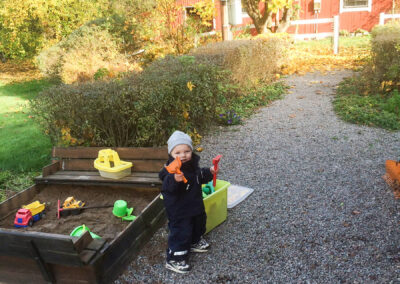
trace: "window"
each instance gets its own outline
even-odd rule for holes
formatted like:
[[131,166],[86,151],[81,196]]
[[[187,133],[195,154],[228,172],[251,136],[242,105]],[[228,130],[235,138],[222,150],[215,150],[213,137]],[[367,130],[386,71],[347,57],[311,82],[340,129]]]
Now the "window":
[[345,12],[349,12],[366,11],[371,12],[372,2],[372,0],[340,0],[340,13]]

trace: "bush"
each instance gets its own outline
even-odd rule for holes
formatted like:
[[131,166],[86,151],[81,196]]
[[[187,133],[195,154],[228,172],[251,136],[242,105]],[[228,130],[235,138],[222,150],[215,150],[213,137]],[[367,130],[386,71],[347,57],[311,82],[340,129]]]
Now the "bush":
[[211,62],[219,66],[224,69],[230,70],[232,79],[236,82],[243,86],[251,85],[255,85],[261,82],[269,83],[275,79],[275,74],[279,72],[281,67],[284,63],[286,56],[286,47],[288,47],[288,41],[283,37],[274,36],[272,37],[262,37],[251,40],[240,40],[220,42],[207,45],[194,50],[191,54],[203,61]]
[[182,57],[167,57],[152,64],[142,72],[120,80],[114,80],[107,82],[101,81],[76,85],[62,85],[46,90],[31,102],[33,111],[38,118],[42,126],[50,136],[54,144],[69,146],[77,145],[104,146],[147,146],[164,145],[172,131],[176,129],[194,133],[197,129],[201,130],[207,128],[217,116],[217,105],[221,100],[224,78],[215,66],[197,63],[194,57],[184,56]]
[[100,0],[96,1],[88,0],[62,0],[52,1],[32,0],[28,1],[24,0],[17,0],[13,1],[0,1],[0,52],[4,54],[6,58],[31,58],[37,55],[42,48],[46,48],[57,42],[87,21],[107,14],[107,10],[110,1],[106,0]]
[[78,81],[87,81],[92,79],[97,70],[104,68],[108,69],[111,73],[126,72],[129,66],[127,59],[123,55],[119,53],[119,49],[116,43],[108,31],[96,26],[83,26],[72,33],[56,45],[48,49],[41,52],[37,58],[38,66],[41,72],[45,75],[59,79],[65,83],[72,83]]
[[391,22],[383,26],[377,26],[372,31],[371,49],[372,53],[372,66],[370,66],[370,75],[374,81],[381,85],[382,92],[391,92],[394,88],[398,88],[400,84],[400,23],[396,22]]

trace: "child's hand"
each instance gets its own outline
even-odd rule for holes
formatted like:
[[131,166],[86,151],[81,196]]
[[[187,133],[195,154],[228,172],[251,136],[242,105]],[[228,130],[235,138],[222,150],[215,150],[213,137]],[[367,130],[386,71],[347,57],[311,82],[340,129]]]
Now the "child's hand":
[[175,175],[174,173],[174,178],[176,182],[183,182],[184,180],[184,174],[182,173],[178,174],[177,172]]
[[213,166],[210,168],[211,174],[215,175],[213,174],[218,174],[219,170],[220,169],[215,170],[214,166]]

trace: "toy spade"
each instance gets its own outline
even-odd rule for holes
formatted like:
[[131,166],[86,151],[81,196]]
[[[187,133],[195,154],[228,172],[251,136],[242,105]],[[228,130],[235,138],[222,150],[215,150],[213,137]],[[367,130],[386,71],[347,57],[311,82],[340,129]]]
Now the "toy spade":
[[57,217],[57,219],[59,219],[61,215],[61,217],[72,215],[76,215],[80,214],[83,210],[87,209],[104,208],[109,208],[114,206],[112,205],[104,205],[94,206],[90,206],[75,208],[64,208],[60,207],[60,200],[58,200]]
[[[182,165],[182,163],[179,157],[175,157],[177,158],[173,161],[167,166],[165,166],[166,169],[169,173],[174,174],[180,174],[182,173],[180,169]],[[183,176],[183,179],[184,183],[187,183],[187,179]]]
[[[214,166],[214,171],[217,172],[218,170],[218,162],[219,164],[221,157],[222,159],[222,155],[218,155],[214,158],[213,158],[212,162]],[[215,188],[216,184],[216,179],[217,175],[218,174],[214,173],[213,180],[213,185]]]

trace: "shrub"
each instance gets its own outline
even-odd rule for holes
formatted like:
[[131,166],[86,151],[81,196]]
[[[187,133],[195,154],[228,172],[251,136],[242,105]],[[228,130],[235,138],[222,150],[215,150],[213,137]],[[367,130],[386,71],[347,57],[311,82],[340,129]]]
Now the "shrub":
[[286,48],[289,42],[284,38],[274,36],[272,37],[262,37],[251,40],[240,40],[220,42],[207,45],[194,50],[191,54],[203,61],[211,62],[225,69],[230,70],[232,79],[241,85],[253,85],[262,82],[272,82],[275,78],[275,74],[279,72],[286,56]]
[[224,85],[225,79],[217,68],[211,65],[196,62],[195,58],[191,56],[186,56],[176,57],[168,56],[162,60],[159,60],[153,63],[139,75],[133,77],[137,79],[140,78],[141,99],[144,103],[143,109],[147,115],[141,119],[141,137],[145,139],[140,143],[149,143],[152,145],[163,145],[173,129],[180,129],[188,132],[194,129],[206,129],[209,124],[216,118],[217,107],[222,95],[221,85]]
[[52,1],[32,0],[28,1],[24,0],[16,0],[14,1],[1,1],[0,6],[0,52],[4,53],[7,58],[33,58],[43,48],[48,47],[57,42],[87,21],[94,18],[100,17],[107,13],[107,9],[110,1],[106,0],[100,0],[96,1],[88,0],[62,0]]
[[205,129],[217,116],[217,106],[221,98],[221,86],[225,79],[220,75],[220,71],[212,65],[200,64],[192,57],[184,56],[182,57],[167,57],[152,64],[142,72],[120,80],[99,81],[77,85],[62,85],[46,90],[31,102],[33,111],[38,118],[42,126],[50,136],[54,144],[63,145],[118,146],[145,146],[164,145],[173,130],[178,129],[189,132],[196,133],[196,129]]
[[370,72],[376,82],[381,85],[382,91],[390,93],[394,88],[398,88],[400,84],[400,23],[396,22],[391,22],[383,26],[377,26],[372,31],[371,49],[372,53],[372,64]]
[[112,73],[124,72],[128,70],[127,60],[123,55],[119,53],[119,49],[116,43],[112,37],[107,31],[96,26],[83,26],[72,33],[56,45],[48,49],[41,52],[37,58],[38,66],[40,70],[44,75],[57,78],[66,83],[72,83],[78,81],[87,81],[92,79],[97,70],[102,68],[106,68]]

